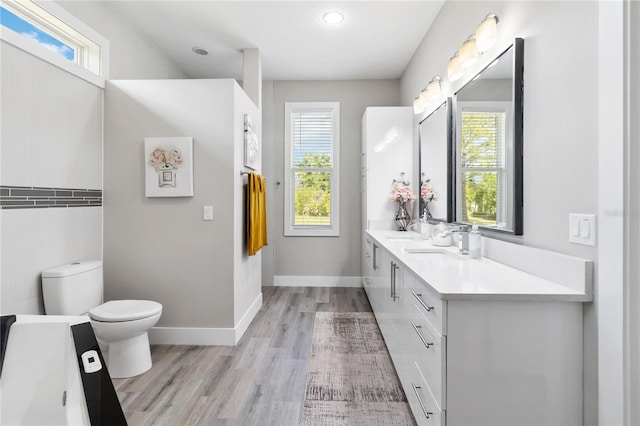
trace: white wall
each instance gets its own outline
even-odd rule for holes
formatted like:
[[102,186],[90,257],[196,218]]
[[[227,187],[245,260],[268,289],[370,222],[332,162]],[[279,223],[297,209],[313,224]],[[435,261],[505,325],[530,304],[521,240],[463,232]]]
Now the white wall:
[[[0,44],[2,58],[1,65],[1,107],[0,185],[5,186],[89,189],[102,190],[102,91],[97,87],[4,42]],[[34,208],[7,209],[4,205],[1,214],[1,313],[44,314],[39,273],[44,269],[77,260],[100,259],[102,254],[101,226],[102,212],[100,206],[82,207]]]
[[[516,37],[525,38],[524,142],[524,234],[520,241],[525,244],[591,259],[596,258],[596,248],[571,244],[568,240],[568,213],[597,213],[597,195],[594,189],[597,183],[597,93],[598,57],[594,47],[597,43],[598,2],[545,2],[529,1],[507,2],[471,2],[457,1],[446,3],[409,64],[401,80],[402,100],[407,106],[433,75],[443,76],[442,96],[451,95],[461,87]],[[450,84],[446,77],[447,61],[488,12],[496,12],[500,19],[498,43],[460,80]],[[560,191],[557,183],[562,183]]]
[[109,6],[109,1],[93,1],[74,0],[70,1],[55,1],[110,41],[110,79],[149,79],[172,78],[184,78],[189,77],[157,47],[143,36],[123,17],[113,12]]
[[263,126],[262,131],[262,173],[267,179],[267,231],[269,242],[269,246],[262,248],[262,277],[261,282],[263,286],[274,284],[274,224],[277,220],[274,216],[274,193],[278,191],[280,186],[276,181],[274,173],[274,130],[273,105],[274,81],[263,81],[262,92],[262,101],[263,105],[262,114],[262,122]]
[[[106,298],[153,299],[163,304],[163,314],[157,326],[177,328],[233,328],[260,293],[260,256],[248,258],[243,240],[245,214],[242,169],[243,113],[251,113],[254,123],[260,123],[256,107],[233,80],[125,80],[108,82],[105,92],[105,151],[104,254]],[[144,194],[143,141],[146,136],[189,136],[194,138],[194,196],[175,198],[146,198]],[[213,206],[213,221],[202,221],[202,210],[205,205]]]
[[[339,101],[341,110],[340,191],[340,237],[284,237],[283,233],[283,184],[274,188],[274,234],[273,238],[275,263],[274,272],[276,277],[281,276],[360,277],[361,237],[360,157],[361,147],[361,119],[367,106],[396,106],[399,102],[399,82],[395,80],[373,80],[371,81],[275,81],[273,85],[273,106],[268,106],[263,102],[263,109],[272,108],[273,114],[274,147],[273,151],[274,167],[274,176],[277,181],[284,182],[284,103],[290,101]],[[305,281],[298,284],[303,285],[310,283]]]
[[[629,349],[626,355],[629,368],[629,392],[627,401],[628,419],[628,424],[640,424],[640,285],[640,263],[636,260],[640,258],[640,170],[638,166],[640,162],[640,121],[636,119],[631,119],[628,141],[630,148],[628,160],[629,204],[628,220],[630,225],[629,240],[630,247],[628,259],[629,265],[629,275],[626,282],[628,291],[628,297],[627,312]],[[629,76],[640,76],[640,29],[638,25],[632,25],[630,29],[630,71]],[[636,78],[630,78],[630,110],[627,118],[640,117],[640,81]],[[630,22],[640,22],[640,2],[630,2]]]
[[[513,239],[520,243],[594,260],[598,258],[598,248],[571,244],[568,240],[568,213],[598,213],[598,125],[599,121],[598,96],[598,36],[599,20],[598,2],[478,1],[446,2],[401,78],[402,102],[408,105],[434,74],[443,77],[442,96],[450,96],[467,82],[474,74],[485,66],[516,37],[524,37],[524,68],[525,72],[524,101],[524,236]],[[460,81],[448,83],[446,69],[448,60],[486,14],[494,12],[500,17],[498,42]],[[597,330],[596,303],[585,305],[584,361],[585,365],[585,425],[598,423]]]
[[[55,188],[102,189],[103,90],[2,41],[1,48],[1,160],[0,185]],[[102,259],[102,209],[98,207],[1,209],[0,309],[3,313],[44,314],[39,274],[43,269],[80,259]],[[110,40],[111,64],[111,78],[183,78],[183,72],[158,49],[143,38],[136,31],[101,2],[85,1],[59,2],[67,10]]]
[[[233,171],[232,169],[234,207],[233,212],[233,227],[234,231],[232,239],[234,272],[232,284],[234,297],[234,312],[233,321],[234,327],[242,327],[247,326],[255,314],[255,309],[261,307],[262,255],[262,249],[255,256],[248,256],[247,235],[247,200],[246,195],[248,177],[239,173],[243,171],[252,171],[244,168],[244,115],[249,114],[258,135],[261,133],[261,119],[257,106],[244,90],[237,84],[233,82],[233,104],[226,106],[232,110],[233,118],[231,122],[233,133],[233,140],[224,142],[233,152]],[[262,159],[255,173],[262,173]],[[217,267],[222,268],[227,266],[219,262]],[[237,337],[243,333],[244,329],[237,333]],[[219,181],[222,185],[226,178]],[[220,244],[216,241],[216,245]]]

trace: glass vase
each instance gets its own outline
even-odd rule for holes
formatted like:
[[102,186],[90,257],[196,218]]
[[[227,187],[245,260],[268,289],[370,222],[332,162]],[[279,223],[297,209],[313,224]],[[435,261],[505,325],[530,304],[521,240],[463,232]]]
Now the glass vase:
[[406,231],[411,219],[408,211],[406,207],[406,202],[398,201],[398,208],[396,212],[395,218],[395,222],[397,226],[399,231]]

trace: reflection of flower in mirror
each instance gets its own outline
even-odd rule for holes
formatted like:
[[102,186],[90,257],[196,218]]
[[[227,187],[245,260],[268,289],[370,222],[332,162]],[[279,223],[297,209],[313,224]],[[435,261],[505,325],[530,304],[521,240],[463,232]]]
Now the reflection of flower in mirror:
[[415,197],[412,190],[410,186],[410,182],[404,179],[405,174],[404,172],[400,174],[400,179],[394,179],[392,183],[391,200],[395,202],[409,202],[415,200]]
[[430,184],[430,179],[426,179],[426,180],[422,182],[421,189],[421,196],[423,201],[428,203],[429,202],[438,200],[438,194],[434,189],[431,183]]
[[162,169],[175,169],[183,163],[183,158],[182,154],[178,149],[174,148],[168,149],[156,148],[151,154],[149,159],[149,163],[156,171],[160,171]]

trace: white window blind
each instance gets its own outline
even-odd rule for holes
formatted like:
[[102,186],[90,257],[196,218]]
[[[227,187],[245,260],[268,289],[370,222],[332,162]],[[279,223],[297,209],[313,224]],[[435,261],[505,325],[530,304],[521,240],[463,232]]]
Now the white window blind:
[[299,102],[287,102],[285,106],[285,121],[286,135],[285,166],[287,171],[285,175],[285,235],[296,236],[337,236],[339,232],[338,216],[339,196],[339,103],[335,102],[303,103]]
[[462,118],[463,123],[462,128],[462,157],[461,159],[463,168],[504,168],[505,112],[489,112],[463,111]]
[[331,111],[325,112],[299,112],[293,113],[294,137],[294,143],[293,158],[295,166],[309,166],[326,167],[331,165],[331,161],[333,141],[333,115]]

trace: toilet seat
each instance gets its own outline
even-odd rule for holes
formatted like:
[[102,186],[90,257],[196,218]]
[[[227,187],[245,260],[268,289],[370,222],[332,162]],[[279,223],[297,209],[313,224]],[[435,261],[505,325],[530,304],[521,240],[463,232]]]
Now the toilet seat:
[[103,322],[118,322],[133,321],[150,317],[161,313],[162,309],[162,305],[157,302],[146,300],[113,300],[89,310],[89,315],[92,320]]

